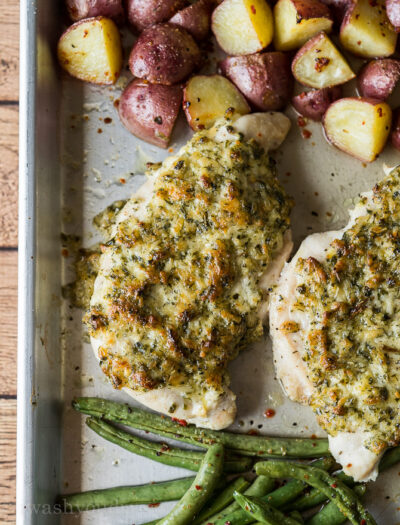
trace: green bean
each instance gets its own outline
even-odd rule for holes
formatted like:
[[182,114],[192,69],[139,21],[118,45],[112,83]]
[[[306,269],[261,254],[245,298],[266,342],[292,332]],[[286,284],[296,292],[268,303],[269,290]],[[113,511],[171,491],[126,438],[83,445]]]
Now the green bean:
[[223,471],[224,447],[220,444],[214,444],[208,449],[205,455],[200,469],[196,477],[191,486],[186,493],[174,507],[169,514],[159,521],[159,525],[186,525],[192,522],[195,516],[203,507],[210,498],[217,485]]
[[190,477],[169,481],[133,486],[123,486],[107,489],[87,491],[81,493],[59,496],[58,501],[64,510],[70,512],[77,512],[117,506],[158,503],[166,501],[172,501],[180,499],[192,484],[194,477]]
[[[274,488],[275,484],[274,480],[268,477],[264,476],[258,476],[250,486],[244,493],[245,495],[252,496],[256,496],[260,497],[267,494]],[[241,509],[236,501],[230,505],[219,512],[210,516],[207,520],[203,521],[200,525],[207,525],[216,521],[227,515],[231,514],[238,509]]]
[[302,524],[304,524],[304,520],[302,516],[299,511],[293,511],[289,513],[289,516],[295,519],[301,523]]
[[[186,450],[169,446],[164,443],[150,441],[131,434],[110,424],[103,420],[93,417],[86,419],[86,424],[95,432],[105,439],[131,452],[148,458],[161,463],[194,471],[198,471],[204,456],[204,452],[200,451]],[[239,472],[248,471],[251,467],[251,459],[249,464],[248,458],[231,458],[226,461],[224,465],[227,472]]]
[[273,461],[256,463],[256,470],[257,474],[269,475],[274,478],[290,477],[299,480],[303,481],[324,493],[330,500],[334,501],[339,508],[343,513],[354,525],[358,525],[362,520],[367,525],[376,525],[375,520],[362,505],[355,493],[340,480],[333,477],[325,471],[318,468],[296,463],[272,460]]
[[215,497],[214,501],[210,502],[210,505],[203,509],[193,522],[193,525],[198,525],[205,521],[209,522],[209,518],[223,509],[233,501],[234,499],[233,495],[236,490],[240,492],[246,490],[250,484],[247,480],[242,477],[237,478],[224,489],[220,494]]
[[[297,480],[290,480],[289,482],[274,491],[267,494],[261,498],[264,501],[276,508],[280,508],[297,498],[303,491],[306,485],[305,482]],[[232,525],[246,525],[254,522],[254,520],[250,517],[241,509],[239,509],[220,518],[214,522],[214,525],[224,525],[228,522]],[[324,458],[312,462],[311,465],[330,470],[335,463],[333,458]]]
[[390,468],[397,463],[400,462],[400,447],[396,447],[391,449],[386,452],[380,462],[379,469],[380,473]]
[[[325,494],[318,489],[313,488],[308,492],[307,492],[291,503],[284,508],[285,511],[297,510],[300,511],[309,509],[321,504],[325,502],[327,498]],[[352,477],[348,476],[342,471],[335,475],[335,479],[339,479],[344,482],[347,486],[353,487],[355,483]]]
[[[316,514],[306,522],[309,525],[340,525],[347,522],[347,517],[342,513],[334,502],[330,502],[325,506]],[[353,490],[360,498],[365,493],[366,487],[365,485],[356,485]]]
[[233,496],[243,510],[251,517],[256,519],[262,523],[269,525],[300,525],[300,522],[290,517],[286,517],[282,512],[276,509],[264,501],[258,498],[246,496],[236,492]]
[[83,413],[130,426],[134,428],[145,430],[156,434],[206,448],[214,443],[221,443],[227,448],[246,456],[256,456],[260,458],[276,457],[307,458],[329,456],[328,440],[322,439],[284,438],[254,436],[209,430],[190,425],[183,421],[177,421],[136,408],[99,398],[76,398],[72,405],[74,409]]

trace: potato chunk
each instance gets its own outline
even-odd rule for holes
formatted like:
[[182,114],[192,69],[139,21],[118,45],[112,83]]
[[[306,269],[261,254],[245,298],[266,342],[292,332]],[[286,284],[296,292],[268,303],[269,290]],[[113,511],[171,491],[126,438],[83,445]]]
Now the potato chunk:
[[323,31],[308,41],[297,53],[294,58],[292,64],[292,71],[294,76],[301,84],[320,89],[342,84],[354,78],[355,75],[345,59],[326,34]]
[[218,118],[223,117],[228,110],[233,109],[235,112],[243,115],[249,113],[250,109],[244,97],[230,81],[224,77],[217,75],[206,76],[204,75],[199,75],[191,78],[184,89],[184,97],[183,106],[189,124],[192,129],[198,130],[211,127]]
[[212,30],[221,48],[227,53],[231,55],[244,55],[254,53],[263,49],[271,43],[273,36],[273,17],[271,9],[265,0],[224,0],[214,11],[212,15]]
[[300,47],[310,38],[322,31],[329,32],[331,31],[333,23],[328,7],[317,0],[279,0],[274,8],[275,29],[274,44],[276,49],[280,51],[294,50]]
[[390,23],[386,13],[384,0],[356,0],[354,4],[349,8],[343,20],[340,30],[340,41],[344,47],[356,55],[367,58],[384,57],[391,56],[394,52],[396,47],[397,35]]
[[99,17],[81,20],[69,27],[62,35],[58,43],[58,57],[60,65],[72,76],[84,81],[99,84],[112,84],[118,79],[122,65],[122,49],[119,31],[114,22],[110,18]]
[[174,125],[180,109],[182,98],[182,87],[178,85],[168,86],[157,84],[151,84],[140,79],[134,79],[125,89],[121,96],[119,106],[119,115],[122,122],[127,129],[133,134],[145,141],[160,147],[165,148],[168,146]]
[[339,149],[363,161],[368,162],[374,161],[384,148],[390,132],[392,116],[392,112],[390,108],[386,103],[372,99],[351,97],[341,99],[335,102],[330,106],[325,114],[323,122],[326,135],[329,141]]

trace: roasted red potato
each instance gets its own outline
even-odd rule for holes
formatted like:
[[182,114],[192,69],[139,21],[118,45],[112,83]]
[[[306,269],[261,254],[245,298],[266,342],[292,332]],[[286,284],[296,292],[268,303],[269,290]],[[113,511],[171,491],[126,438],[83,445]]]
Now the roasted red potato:
[[198,75],[191,78],[184,89],[184,94],[183,107],[189,124],[192,129],[197,130],[211,127],[217,119],[223,117],[229,109],[237,113],[243,115],[250,112],[250,108],[242,94],[238,90],[229,80],[220,75]]
[[271,43],[273,36],[273,17],[271,9],[265,0],[225,0],[213,11],[212,18],[212,30],[221,48],[229,55],[246,55],[260,51],[266,47]]
[[168,20],[178,11],[187,5],[187,0],[125,0],[126,10],[129,23],[138,31],[142,31],[146,28],[158,23],[164,22]]
[[392,116],[391,108],[384,102],[373,99],[351,97],[339,99],[330,106],[324,115],[323,122],[326,137],[334,146],[364,162],[373,162],[384,148],[390,132]]
[[342,23],[340,30],[340,40],[342,45],[348,50],[358,56],[368,58],[383,57],[387,57],[393,54],[396,47],[397,35],[390,23],[386,13],[384,0],[357,0],[347,11]]
[[186,30],[198,41],[204,40],[209,35],[211,24],[211,17],[212,5],[211,0],[198,0],[197,2],[177,12],[169,21],[169,22],[179,26]]
[[192,36],[183,28],[170,24],[158,24],[144,30],[139,37],[132,49],[129,59],[129,66],[132,73],[135,77],[143,79],[153,83],[169,85],[177,83],[186,78],[200,64],[201,52]]
[[341,97],[342,91],[341,86],[334,86],[336,87],[325,88],[301,93],[292,98],[292,103],[296,111],[301,115],[309,119],[316,121],[321,121],[329,106],[335,101]]
[[124,11],[122,3],[122,0],[66,0],[66,4],[69,15],[73,21],[77,21],[86,18],[101,16],[110,18],[117,22],[122,22],[124,18]]
[[394,147],[398,150],[400,151],[400,110],[398,109],[394,111],[393,120],[393,127],[391,133],[391,142],[393,146]]
[[399,33],[400,31],[400,4],[399,0],[386,0],[386,12],[389,20],[392,25],[397,33]]
[[308,41],[297,53],[294,58],[292,64],[292,71],[295,78],[303,85],[320,89],[345,83],[356,76],[345,59],[326,34],[322,32]]
[[297,49],[312,37],[322,31],[330,32],[332,28],[333,22],[329,8],[325,5],[317,0],[279,0],[274,8],[275,29],[274,42],[276,50],[285,51]]
[[263,111],[278,110],[284,108],[289,101],[293,90],[293,79],[290,69],[290,60],[286,54],[279,52],[266,52],[264,53],[233,57],[228,57],[220,63],[221,72],[234,83],[243,94],[254,109]]
[[168,146],[174,125],[178,115],[182,99],[182,86],[176,85],[172,86],[168,86],[157,84],[151,84],[135,78],[124,90],[120,98],[118,109],[120,118],[125,127],[133,134],[143,140],[160,147],[165,148]]
[[393,59],[378,59],[370,62],[363,67],[359,74],[357,79],[360,96],[374,98],[381,100],[386,100],[393,91],[400,78],[400,61]]
[[112,84],[118,79],[122,66],[122,49],[120,35],[117,27],[111,19],[103,17],[80,20],[68,28],[59,39],[57,52],[60,65],[72,76],[84,81],[99,84]]

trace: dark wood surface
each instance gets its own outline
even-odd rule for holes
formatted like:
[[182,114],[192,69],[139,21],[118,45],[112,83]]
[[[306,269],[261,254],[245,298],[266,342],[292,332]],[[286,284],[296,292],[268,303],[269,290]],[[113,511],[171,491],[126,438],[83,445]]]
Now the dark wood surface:
[[17,243],[18,235],[17,202],[18,180],[18,98],[19,4],[16,0],[0,0],[0,176],[0,345],[0,356],[2,364],[0,368],[0,523],[15,523],[15,476],[16,454],[16,399],[17,387],[16,374],[17,352]]

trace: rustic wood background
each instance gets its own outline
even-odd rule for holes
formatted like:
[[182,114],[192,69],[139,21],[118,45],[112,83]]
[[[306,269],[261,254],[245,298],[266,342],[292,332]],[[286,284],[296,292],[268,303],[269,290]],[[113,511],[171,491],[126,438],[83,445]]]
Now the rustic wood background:
[[16,454],[16,396],[17,392],[16,371],[17,336],[17,240],[18,236],[17,219],[18,159],[18,98],[19,4],[17,0],[0,0],[0,163],[0,331],[0,357],[2,364],[0,368],[0,524],[15,523],[15,476]]

